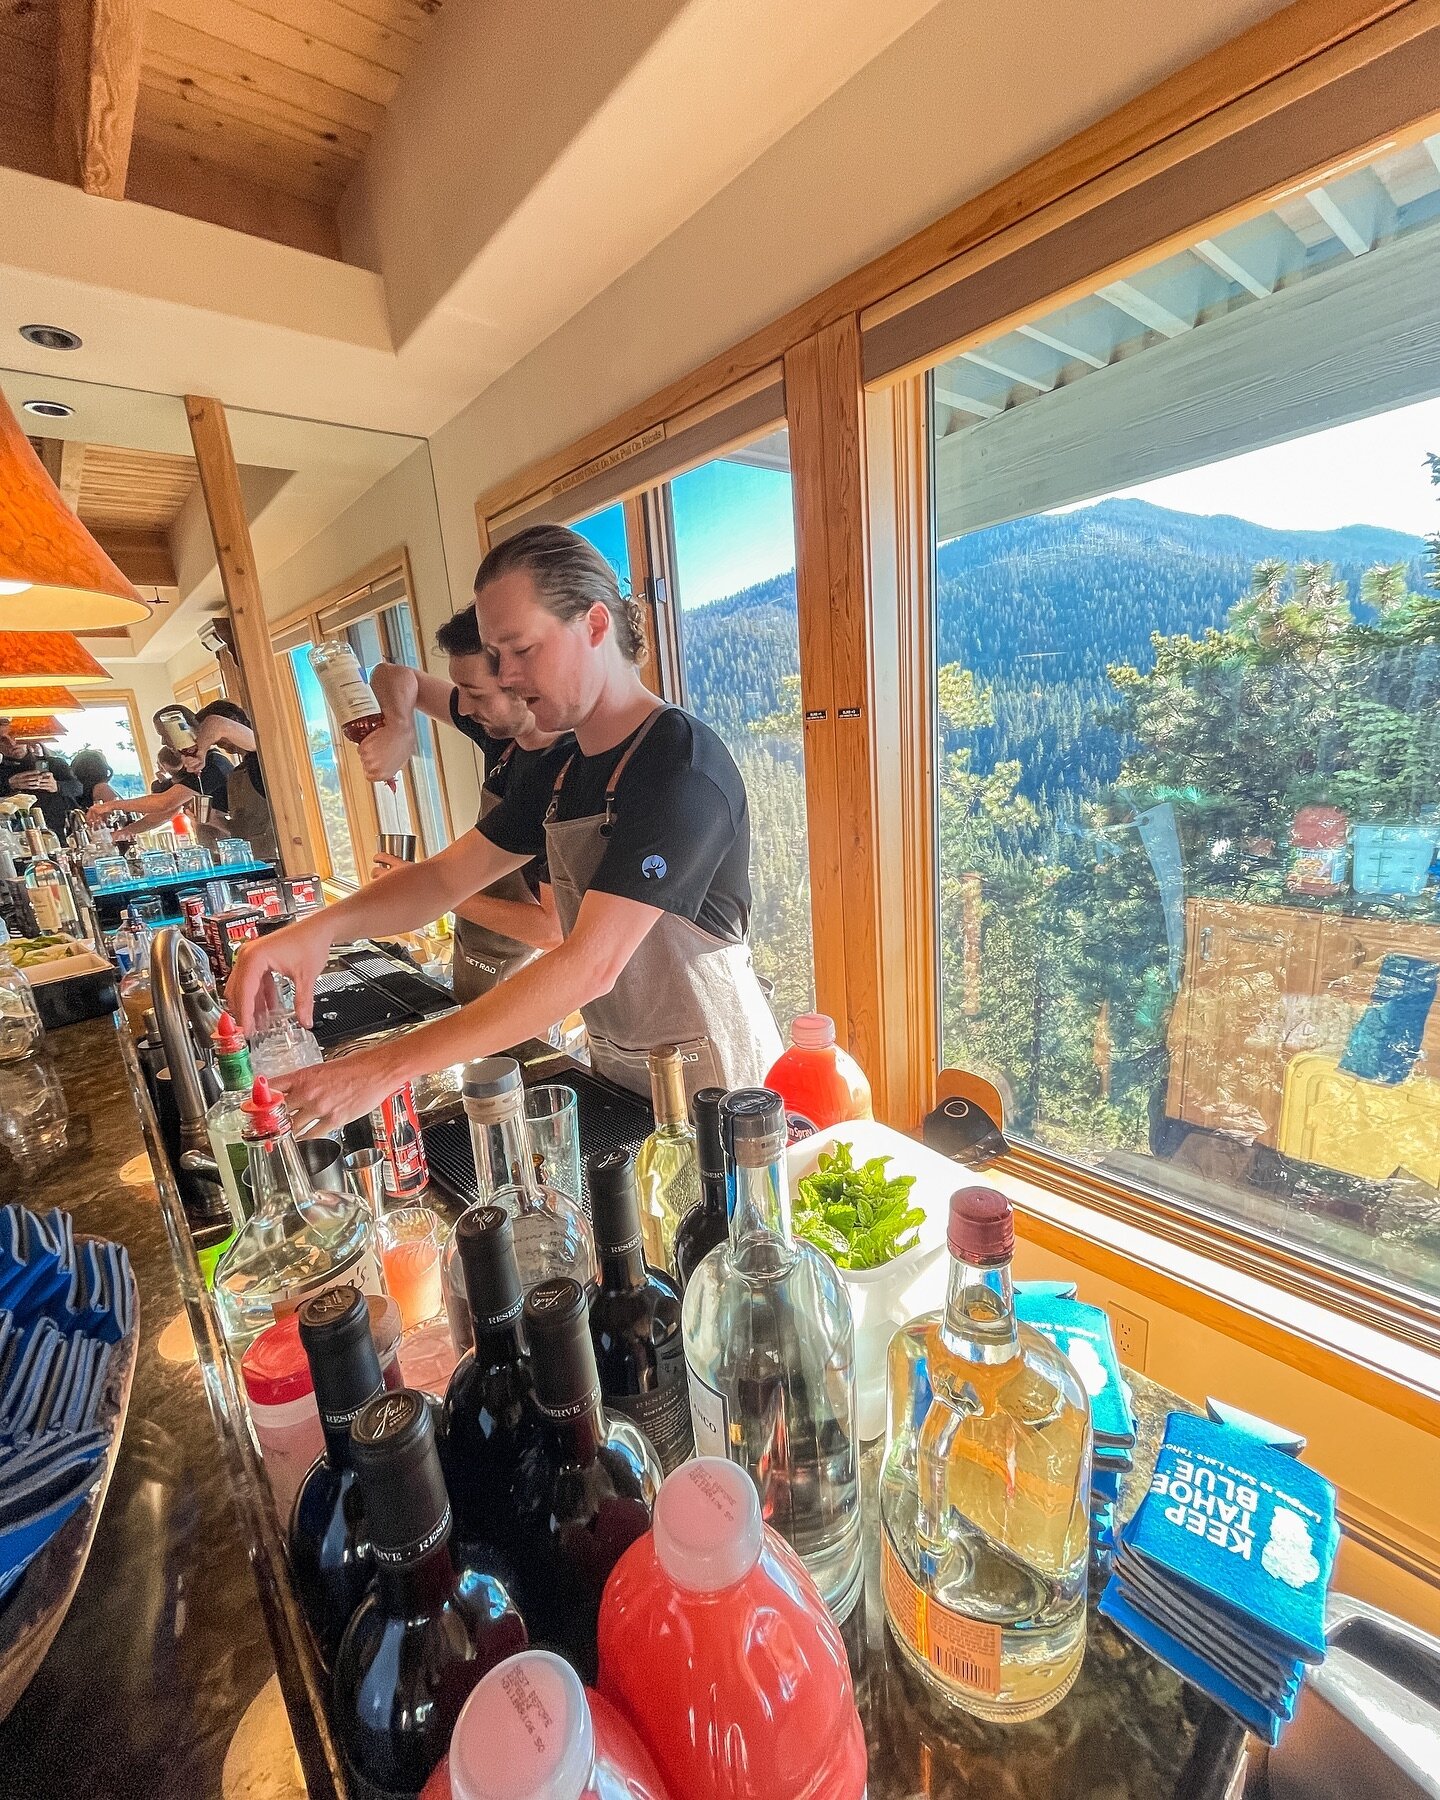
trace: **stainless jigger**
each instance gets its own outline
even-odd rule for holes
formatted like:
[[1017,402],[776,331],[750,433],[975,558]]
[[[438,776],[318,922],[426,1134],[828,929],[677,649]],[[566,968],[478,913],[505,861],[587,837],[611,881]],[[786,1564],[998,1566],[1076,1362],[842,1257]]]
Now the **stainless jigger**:
[[348,1154],[343,1158],[345,1172],[358,1197],[363,1201],[372,1218],[378,1221],[382,1215],[384,1198],[383,1179],[384,1156],[382,1151],[373,1148],[359,1150]]

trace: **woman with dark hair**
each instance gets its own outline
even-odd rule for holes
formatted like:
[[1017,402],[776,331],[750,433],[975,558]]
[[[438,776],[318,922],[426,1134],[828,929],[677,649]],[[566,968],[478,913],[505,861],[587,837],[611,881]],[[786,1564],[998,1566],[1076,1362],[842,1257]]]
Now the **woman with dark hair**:
[[76,804],[87,809],[97,803],[121,804],[121,799],[109,781],[113,772],[105,757],[99,750],[87,747],[76,753],[70,763],[72,778],[80,784],[81,794]]
[[448,1018],[324,1066],[300,1072],[287,1086],[297,1127],[308,1133],[348,1123],[418,1073],[491,1054],[545,1029],[577,1007],[584,1013],[596,1068],[641,1094],[647,1091],[645,1053],[660,1044],[681,1043],[691,1087],[757,1085],[781,1051],[780,1039],[749,957],[749,816],[743,781],[724,744],[703,722],[657,698],[639,678],[645,650],[641,609],[621,596],[611,567],[584,538],[562,527],[537,525],[491,549],[476,576],[476,607],[483,641],[496,655],[500,683],[528,704],[539,731],[575,734],[543,754],[474,831],[428,861],[394,871],[354,896],[241,949],[227,992],[243,1026],[250,1019],[263,976],[273,970],[293,979],[302,1018],[309,1017],[314,981],[337,939],[416,928],[535,856],[543,855],[566,941]]

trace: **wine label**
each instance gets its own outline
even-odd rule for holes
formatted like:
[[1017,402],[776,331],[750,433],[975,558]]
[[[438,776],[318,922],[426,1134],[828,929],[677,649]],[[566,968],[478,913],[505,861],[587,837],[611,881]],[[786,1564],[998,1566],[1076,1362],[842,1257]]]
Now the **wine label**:
[[975,1621],[937,1601],[914,1582],[886,1534],[882,1529],[882,1583],[886,1616],[896,1634],[948,1684],[984,1696],[997,1696],[1001,1683],[1001,1627]]
[[347,1284],[383,1298],[387,1295],[380,1262],[375,1251],[367,1246],[358,1256],[333,1269],[329,1275],[300,1291],[276,1299],[273,1315],[277,1322],[297,1311],[304,1302],[341,1284]]
[[337,655],[317,671],[323,690],[340,726],[381,714],[381,709],[353,651]]
[[695,1450],[690,1401],[682,1375],[683,1351],[677,1343],[672,1349],[660,1352],[657,1388],[643,1394],[604,1394],[603,1403],[608,1412],[621,1414],[640,1427],[654,1449],[666,1476],[690,1458]]
[[687,1366],[689,1398],[696,1455],[729,1457],[729,1425],[728,1406],[724,1396],[697,1374],[693,1367]]
[[38,883],[30,891],[29,898],[40,932],[46,934],[59,934],[62,928],[62,919],[58,896],[48,884]]

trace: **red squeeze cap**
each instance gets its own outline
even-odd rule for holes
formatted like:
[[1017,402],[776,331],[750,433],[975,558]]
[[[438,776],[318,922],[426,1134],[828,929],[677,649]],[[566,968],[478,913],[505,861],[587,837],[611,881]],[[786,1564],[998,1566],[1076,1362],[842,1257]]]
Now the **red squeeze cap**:
[[282,1095],[276,1091],[264,1075],[255,1078],[250,1097],[243,1103],[242,1110],[247,1116],[243,1134],[247,1139],[278,1135],[290,1128],[290,1120]]
[[246,1048],[246,1041],[232,1015],[227,1011],[223,1011],[217,1022],[214,1042],[218,1052],[222,1054],[235,1054]]
[[948,1247],[954,1257],[975,1267],[996,1267],[1011,1260],[1014,1248],[1014,1224],[1011,1204],[1004,1195],[993,1189],[975,1187],[957,1191],[951,1197],[947,1235]]

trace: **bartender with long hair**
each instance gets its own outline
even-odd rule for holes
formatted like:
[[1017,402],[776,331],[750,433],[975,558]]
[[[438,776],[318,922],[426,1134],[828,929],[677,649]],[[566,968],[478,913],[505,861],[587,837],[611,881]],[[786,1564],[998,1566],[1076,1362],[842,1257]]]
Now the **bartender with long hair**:
[[535,1037],[578,1006],[585,1018],[595,1068],[639,1094],[647,1091],[646,1053],[659,1044],[680,1043],[693,1085],[757,1085],[781,1051],[779,1035],[753,967],[748,944],[750,823],[743,779],[718,735],[693,716],[656,698],[639,678],[644,645],[638,606],[621,596],[612,569],[585,539],[561,526],[531,527],[489,551],[476,577],[476,607],[483,642],[495,653],[500,681],[529,705],[539,731],[574,734],[534,760],[479,825],[437,856],[386,875],[351,897],[241,948],[227,988],[229,1004],[247,1028],[268,973],[291,978],[302,1023],[310,1021],[314,984],[335,941],[415,929],[542,855],[565,936],[562,945],[450,1016],[322,1066],[303,1070],[284,1083],[297,1127],[306,1134],[335,1129],[363,1115],[410,1078]]

